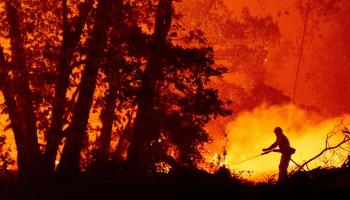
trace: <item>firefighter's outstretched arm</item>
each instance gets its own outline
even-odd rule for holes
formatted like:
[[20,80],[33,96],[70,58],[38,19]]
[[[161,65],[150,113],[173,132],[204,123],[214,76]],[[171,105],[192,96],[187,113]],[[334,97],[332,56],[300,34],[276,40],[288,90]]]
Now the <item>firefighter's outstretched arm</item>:
[[278,142],[277,141],[273,143],[270,147],[262,149],[264,150],[262,151],[268,151],[273,149],[277,147],[278,146]]

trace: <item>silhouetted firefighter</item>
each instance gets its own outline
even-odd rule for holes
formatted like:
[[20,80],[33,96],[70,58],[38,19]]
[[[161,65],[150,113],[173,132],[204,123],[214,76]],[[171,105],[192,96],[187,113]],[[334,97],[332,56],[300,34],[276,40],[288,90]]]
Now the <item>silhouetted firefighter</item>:
[[[280,152],[282,155],[280,160],[278,182],[280,182],[286,179],[288,175],[287,171],[289,163],[291,159],[291,155],[295,153],[295,149],[291,147],[288,138],[284,135],[282,130],[279,126],[274,129],[274,132],[276,136],[276,140],[270,147],[266,148],[263,149],[264,152],[274,151],[275,152]],[[275,149],[278,145],[279,149]]]

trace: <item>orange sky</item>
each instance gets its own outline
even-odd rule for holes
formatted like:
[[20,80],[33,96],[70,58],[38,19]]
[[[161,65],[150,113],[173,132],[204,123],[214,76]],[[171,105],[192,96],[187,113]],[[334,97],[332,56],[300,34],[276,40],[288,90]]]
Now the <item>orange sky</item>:
[[[350,7],[350,1],[345,1],[340,10],[326,21],[320,21],[318,30],[314,25],[314,20],[319,18],[314,11],[310,16],[305,45],[304,58],[302,62],[296,95],[296,102],[300,104],[315,106],[326,114],[334,115],[339,114],[349,113],[350,109],[350,102],[348,99],[350,92],[350,15],[348,11]],[[267,76],[268,84],[282,90],[286,95],[291,96],[294,83],[297,64],[297,60],[303,29],[304,23],[299,11],[295,5],[298,1],[294,0],[281,0],[277,1],[267,0],[251,0],[239,1],[225,0],[229,8],[236,12],[247,6],[253,14],[260,15],[271,15],[278,23],[282,37],[279,45],[276,46],[270,54],[266,66],[268,71]],[[278,12],[283,13],[278,17]],[[289,14],[283,14],[286,10]]]

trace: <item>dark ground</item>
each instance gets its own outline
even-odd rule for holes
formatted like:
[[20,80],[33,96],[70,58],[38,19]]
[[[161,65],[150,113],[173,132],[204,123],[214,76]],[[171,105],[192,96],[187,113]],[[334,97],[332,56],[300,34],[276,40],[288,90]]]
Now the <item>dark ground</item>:
[[160,174],[149,176],[131,176],[126,172],[116,171],[112,172],[108,170],[96,173],[85,173],[74,180],[66,181],[51,181],[51,183],[36,185],[37,184],[22,185],[15,182],[9,183],[2,182],[0,190],[0,199],[35,199],[39,200],[72,199],[93,199],[97,200],[108,199],[161,199],[165,200],[180,199],[210,199],[214,200],[221,199],[322,199],[349,199],[350,195],[350,168],[322,170],[318,169],[309,172],[305,172],[292,175],[283,183],[277,184],[263,183],[255,184],[244,182],[230,176],[225,169],[219,171],[215,174],[209,174],[203,171],[185,168],[180,168],[168,174]]

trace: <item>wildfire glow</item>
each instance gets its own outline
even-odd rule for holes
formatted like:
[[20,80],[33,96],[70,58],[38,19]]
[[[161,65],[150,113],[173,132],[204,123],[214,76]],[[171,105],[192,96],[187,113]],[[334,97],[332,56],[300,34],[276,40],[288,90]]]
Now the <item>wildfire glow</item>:
[[[316,155],[325,148],[325,143],[328,132],[332,131],[337,124],[343,119],[348,119],[349,115],[330,119],[323,119],[316,113],[302,109],[292,104],[278,106],[270,106],[262,105],[251,112],[245,112],[241,114],[233,121],[226,126],[226,130],[228,134],[227,157],[226,155],[225,163],[230,169],[253,181],[266,181],[268,177],[278,173],[278,169],[280,153],[271,153],[263,156],[259,156],[253,159],[241,162],[262,152],[262,149],[267,147],[275,141],[275,136],[272,130],[277,126],[281,126],[285,134],[289,139],[292,147],[296,148],[296,153],[291,157],[295,162],[300,164]],[[331,156],[327,159],[332,165],[338,166],[343,162],[346,157],[346,152],[342,152],[341,155]],[[309,169],[319,166],[331,165],[326,162],[325,158],[322,159],[317,159],[308,165]],[[296,165],[290,161],[289,170],[296,169]],[[340,137],[335,135],[332,142],[336,144]]]
[[[325,144],[328,133],[343,120],[345,124],[350,124],[350,115],[336,116],[343,113],[349,113],[349,103],[348,98],[350,85],[349,72],[349,32],[348,25],[350,16],[347,8],[341,12],[337,12],[331,17],[319,21],[317,26],[310,26],[306,33],[306,43],[304,48],[303,67],[300,73],[297,95],[297,103],[308,105],[327,113],[327,117],[317,112],[291,104],[268,106],[264,104],[257,107],[251,111],[246,111],[235,114],[230,122],[223,124],[222,131],[215,127],[208,131],[214,137],[214,141],[208,148],[209,152],[205,155],[206,161],[221,166],[225,165],[235,173],[240,173],[246,178],[253,181],[266,181],[270,176],[278,173],[280,154],[272,153],[262,156],[258,156],[263,149],[271,145],[275,140],[273,130],[276,126],[280,126],[297,152],[291,157],[298,165],[316,155],[325,148]],[[264,2],[250,0],[244,1],[234,1],[224,0],[225,8],[234,14],[233,17],[239,17],[239,14],[244,7],[248,7],[253,16],[264,16],[271,15],[278,24],[281,36],[279,44],[270,49],[261,67],[266,74],[246,74],[237,71],[233,57],[229,51],[235,38],[229,40],[229,31],[221,33],[215,24],[210,26],[220,16],[225,16],[219,8],[221,4],[207,1],[183,1],[179,8],[184,9],[183,16],[189,27],[193,24],[202,30],[215,51],[215,62],[229,67],[230,73],[224,75],[225,84],[219,85],[218,89],[226,92],[226,85],[236,84],[249,93],[248,89],[253,88],[254,80],[261,80],[267,85],[279,90],[288,97],[292,97],[292,90],[295,79],[294,75],[298,59],[300,40],[304,23],[304,17],[300,13],[297,1],[289,1],[285,0]],[[2,152],[9,152],[10,158],[15,161],[17,156],[15,141],[9,124],[8,115],[4,113],[0,115],[0,127],[3,131],[0,136],[6,136],[6,142],[0,147]],[[345,151],[338,151],[337,154],[328,154],[310,163],[307,167],[311,169],[320,166],[339,166],[349,154]],[[99,116],[100,109],[91,112],[89,120],[89,140],[92,144],[97,139],[101,123]],[[155,164],[159,173],[168,173],[172,167],[164,162]],[[0,43],[4,48],[4,53],[10,53],[10,43],[8,39],[0,38]],[[103,87],[98,87],[95,98],[99,95],[104,95],[105,91]],[[331,138],[334,145],[342,139],[338,134]],[[320,17],[311,11],[310,22]],[[175,157],[178,152],[174,149],[169,149],[169,155]],[[200,9],[189,9],[191,4],[204,6]],[[295,163],[290,162],[289,171],[293,171],[297,167]],[[115,148],[120,139],[116,137],[111,146]],[[339,5],[350,8],[349,1],[345,1]],[[239,101],[239,95],[227,98],[233,101]],[[141,25],[143,31],[150,33],[149,27]],[[0,91],[0,105],[5,103]],[[40,136],[40,144],[45,144],[43,136]],[[70,99],[73,95],[73,89],[67,94]],[[58,154],[55,164],[59,164],[60,154]],[[16,170],[17,166],[15,162],[10,168]],[[73,72],[79,74],[81,69],[76,68]],[[215,172],[209,167],[203,167],[208,171]],[[210,12],[214,13],[215,18],[210,18]],[[124,127],[127,122],[122,122],[119,126]],[[116,124],[112,129],[117,132]],[[228,135],[223,138],[223,131]],[[87,159],[87,155],[83,155],[83,159]],[[0,4],[0,11],[4,5]],[[71,9],[76,10],[76,6]],[[317,31],[313,28],[318,27]],[[317,32],[318,36],[313,35]],[[126,112],[118,110],[122,113]],[[94,147],[90,146],[90,150]]]

